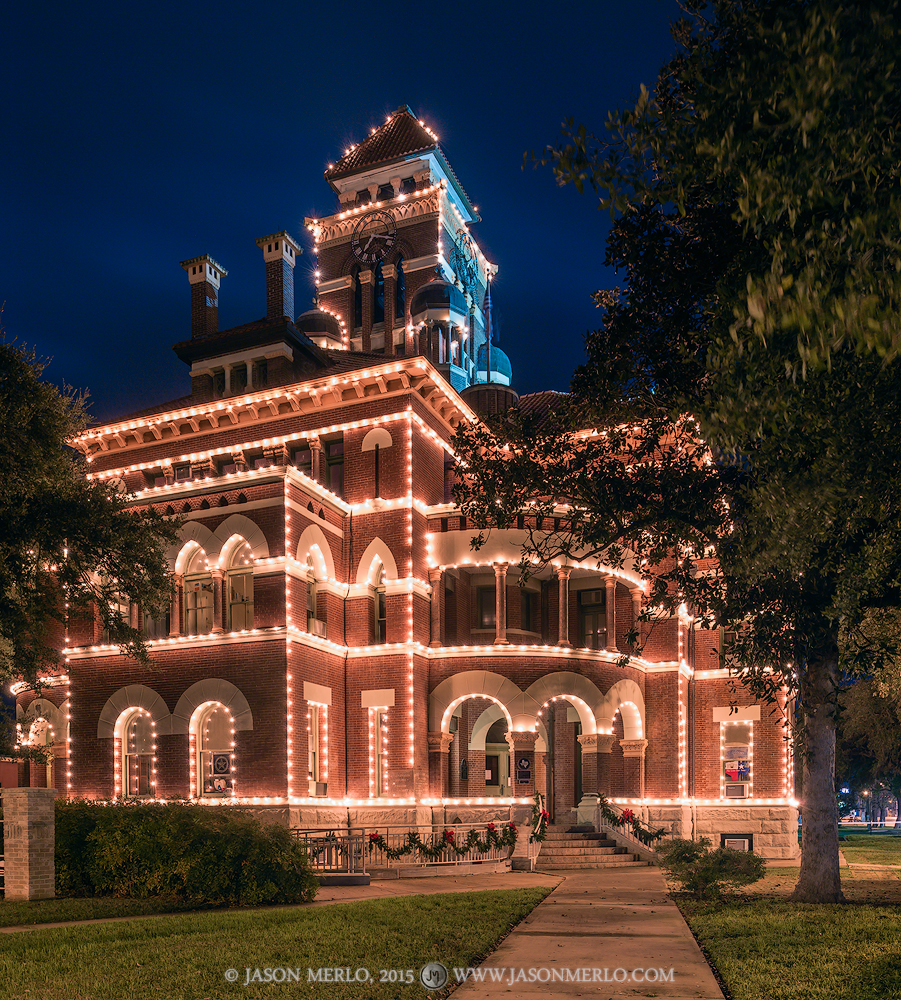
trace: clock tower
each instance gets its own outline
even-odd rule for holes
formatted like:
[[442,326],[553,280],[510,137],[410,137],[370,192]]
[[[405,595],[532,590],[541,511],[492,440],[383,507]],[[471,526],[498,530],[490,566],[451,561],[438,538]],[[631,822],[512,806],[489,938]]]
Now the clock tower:
[[[389,356],[426,354],[458,392],[487,378],[479,370],[479,349],[486,345],[487,313],[485,305],[488,282],[498,268],[485,258],[469,228],[480,218],[446,158],[435,134],[404,105],[359,144],[351,145],[324,175],[338,198],[339,210],[331,216],[304,220],[313,239],[317,262],[317,291],[319,308],[335,316],[343,328],[343,346],[350,351]],[[337,347],[334,339],[321,346]]]

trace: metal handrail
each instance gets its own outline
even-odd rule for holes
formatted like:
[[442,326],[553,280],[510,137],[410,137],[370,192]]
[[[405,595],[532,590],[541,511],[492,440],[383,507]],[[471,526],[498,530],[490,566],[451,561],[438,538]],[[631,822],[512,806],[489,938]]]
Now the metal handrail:
[[468,851],[461,856],[448,845],[437,859],[423,856],[416,848],[398,858],[392,858],[379,846],[370,849],[370,834],[382,834],[386,846],[391,850],[396,850],[406,845],[409,832],[418,832],[425,843],[430,847],[440,846],[445,830],[454,830],[455,840],[462,841],[473,828],[485,835],[488,823],[468,824],[383,825],[350,828],[347,833],[324,828],[306,830],[292,829],[291,834],[306,846],[315,870],[365,873],[367,860],[370,868],[449,866],[482,862],[502,862],[509,857],[510,845],[489,849],[485,854]]

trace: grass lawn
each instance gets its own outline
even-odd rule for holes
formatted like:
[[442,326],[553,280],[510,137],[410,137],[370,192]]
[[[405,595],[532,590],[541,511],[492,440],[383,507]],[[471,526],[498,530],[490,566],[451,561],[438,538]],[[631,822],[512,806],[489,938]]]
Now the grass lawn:
[[[421,966],[436,960],[448,967],[474,965],[551,891],[551,886],[522,889],[404,897],[337,904],[319,907],[184,914],[82,927],[24,931],[0,936],[0,997],[21,1000],[144,1000],[152,997],[203,1000],[281,996],[381,1000],[430,996],[417,980]],[[307,982],[307,968],[369,969],[373,979],[366,983]],[[301,969],[301,982],[244,986],[245,969]],[[414,985],[378,982],[381,969],[412,970]],[[227,983],[224,974],[227,969],[238,970],[237,983]]]
[[741,893],[719,905],[678,898],[680,908],[735,1000],[881,1000],[901,996],[901,879],[898,872],[841,869],[843,891],[849,902],[844,905],[795,904],[788,899],[798,879],[799,868],[770,868],[763,880],[744,888]]
[[182,912],[197,910],[197,906],[175,899],[152,898],[148,899],[122,899],[111,897],[91,898],[59,898],[47,900],[19,901],[0,900],[0,927],[28,925],[66,921]]
[[849,864],[861,863],[891,865],[901,865],[901,835],[889,834],[847,834],[839,846]]
[[901,996],[901,911],[897,906],[793,904],[787,901],[757,898],[732,900],[719,906],[680,901],[680,906],[697,938],[707,952],[735,1000],[881,1000]]

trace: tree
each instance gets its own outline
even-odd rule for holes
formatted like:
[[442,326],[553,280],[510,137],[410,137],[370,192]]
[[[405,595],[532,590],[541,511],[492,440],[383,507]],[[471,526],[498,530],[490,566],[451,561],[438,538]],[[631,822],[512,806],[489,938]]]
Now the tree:
[[606,141],[569,124],[563,142],[542,154],[560,182],[592,187],[616,214],[605,261],[623,273],[623,291],[596,293],[603,326],[587,336],[587,362],[575,374],[569,399],[549,431],[510,413],[494,427],[464,427],[456,441],[463,460],[457,496],[467,517],[482,529],[507,524],[526,506],[558,517],[559,530],[529,536],[522,565],[572,555],[622,561],[629,551],[653,582],[645,617],[673,612],[685,601],[703,628],[718,625],[737,632],[728,657],[741,666],[736,679],[770,702],[784,690],[799,706],[798,746],[803,754],[803,853],[796,900],[841,901],[834,780],[836,699],[841,678],[869,672],[894,654],[889,632],[871,627],[873,615],[901,605],[901,539],[899,535],[901,446],[891,429],[901,420],[901,375],[896,362],[901,274],[901,205],[897,125],[901,105],[894,66],[901,28],[897,3],[843,7],[828,0],[686,3],[689,15],[673,28],[679,51],[663,69],[653,95],[643,91],[634,109],[610,116]]
[[164,549],[177,538],[177,524],[150,509],[135,510],[134,500],[107,484],[86,478],[83,460],[67,443],[88,424],[83,398],[66,387],[61,390],[40,378],[46,365],[31,352],[8,342],[0,342],[0,675],[37,684],[41,674],[60,665],[63,630],[68,619],[97,613],[112,642],[146,664],[150,658],[140,630],[131,626],[116,597],[139,603],[150,613],[162,613],[170,603],[170,584]]

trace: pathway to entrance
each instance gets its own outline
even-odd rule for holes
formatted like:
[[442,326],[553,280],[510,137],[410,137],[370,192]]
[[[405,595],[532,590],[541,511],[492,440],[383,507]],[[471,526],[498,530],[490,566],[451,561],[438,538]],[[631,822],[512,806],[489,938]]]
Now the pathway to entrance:
[[[316,901],[303,907],[396,896],[464,892],[549,885],[556,887],[477,970],[479,975],[457,987],[453,999],[502,997],[507,1000],[522,998],[595,996],[610,1000],[651,996],[673,1000],[724,1000],[721,990],[674,903],[669,899],[661,872],[655,867],[620,869],[572,870],[565,873],[515,872],[501,874],[448,876],[377,881],[368,886],[323,886]],[[80,921],[30,927],[0,928],[0,933],[15,933],[51,926],[74,926],[103,921]],[[559,981],[568,972],[582,977],[580,981]],[[556,969],[557,981],[548,981]],[[112,920],[149,919],[124,917]],[[522,980],[533,974],[533,982]]]
[[[723,994],[674,902],[669,898],[660,869],[646,868],[568,871],[558,887],[511,933],[480,967],[480,982],[473,977],[454,992],[454,999],[502,997],[506,1000],[540,997],[601,997],[608,1000],[653,996],[670,1000],[723,1000]],[[568,974],[581,976],[581,981],[559,981]],[[556,981],[547,979],[558,969]],[[497,981],[490,980],[494,969]]]

